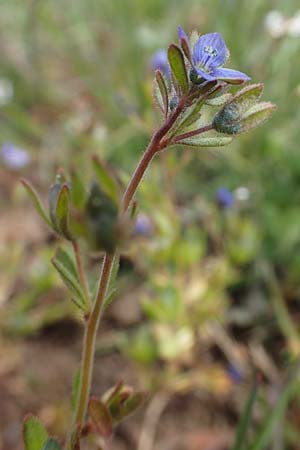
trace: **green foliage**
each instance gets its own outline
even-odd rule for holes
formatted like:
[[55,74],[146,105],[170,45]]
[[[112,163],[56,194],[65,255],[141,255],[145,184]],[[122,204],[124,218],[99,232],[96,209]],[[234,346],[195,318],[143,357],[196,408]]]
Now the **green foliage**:
[[54,183],[56,184],[52,185],[49,191],[49,212],[53,227],[57,233],[61,235],[68,240],[72,240],[71,234],[69,230],[69,213],[70,191],[67,184]]
[[[19,142],[29,151],[33,161],[30,176],[44,197],[57,166],[76,167],[70,182],[70,223],[78,219],[81,235],[87,236],[83,215],[89,193],[84,187],[94,175],[108,198],[115,204],[119,193],[107,174],[102,159],[125,173],[129,173],[149,138],[149,132],[157,126],[156,114],[152,113],[150,86],[153,75],[148,69],[150,56],[157,48],[166,46],[170,39],[176,40],[176,27],[182,19],[187,31],[200,19],[202,32],[221,31],[231,51],[231,65],[249,73],[253,81],[262,80],[266,87],[266,96],[279,106],[269,126],[235,140],[225,152],[196,152],[174,149],[152,163],[151,176],[145,177],[138,197],[142,211],[146,211],[154,225],[151,243],[147,237],[128,245],[125,256],[135,268],[122,272],[120,293],[133,292],[138,285],[143,307],[143,322],[128,333],[125,353],[142,364],[147,363],[147,374],[153,381],[150,368],[171,354],[175,375],[180,376],[180,358],[191,353],[190,347],[181,346],[202,328],[209,329],[217,320],[229,332],[234,325],[233,343],[238,346],[240,334],[250,344],[261,345],[281,373],[290,356],[289,331],[280,324],[287,315],[296,330],[299,293],[300,237],[299,230],[300,198],[298,186],[300,173],[299,132],[299,70],[297,59],[300,49],[299,39],[286,33],[274,38],[264,25],[267,14],[275,7],[289,20],[298,8],[297,0],[288,0],[276,5],[267,1],[197,1],[177,2],[166,0],[108,2],[104,0],[72,1],[62,0],[58,7],[69,10],[64,18],[57,14],[57,2],[32,2],[32,8],[25,8],[15,0],[11,0],[5,7],[0,19],[3,35],[2,78],[12,83],[14,93],[10,102],[2,106],[3,119],[0,125],[3,139]],[[55,304],[57,280],[51,272],[41,273],[44,261],[41,256],[34,265],[35,278],[30,273],[32,246],[41,246],[49,254],[54,248],[47,238],[34,240],[36,230],[32,225],[32,234],[21,242],[13,239],[4,247],[1,262],[1,300],[5,305],[0,329],[21,335],[29,335],[70,315],[61,298]],[[197,122],[201,126],[208,118],[206,105],[214,112],[230,102],[235,94],[223,93],[217,97],[201,99],[178,119],[177,128],[182,134]],[[60,256],[57,261],[60,274],[81,310],[85,308],[84,296],[72,261]],[[243,131],[264,120],[274,107],[262,103],[259,110],[250,108],[243,120]],[[254,448],[264,448],[274,432],[273,414],[268,412],[270,423],[260,431],[259,423],[252,432],[257,438]],[[231,210],[223,210],[215,204],[216,190],[226,185],[234,195],[235,203]],[[106,231],[108,221],[100,219],[89,231],[103,230],[105,236],[92,248],[114,248],[115,236]],[[54,228],[33,187],[22,181],[38,213],[49,227]],[[172,56],[181,89],[185,90],[186,80],[179,53]],[[275,274],[278,292],[274,293],[270,276],[262,274],[259,263],[266,260]],[[7,203],[17,210],[23,200],[13,191]],[[292,409],[287,420],[279,413],[276,421],[288,429],[294,417]],[[101,163],[91,171],[89,157],[95,150],[101,157]],[[266,401],[273,382],[267,378],[261,389],[261,397]],[[159,96],[163,111],[167,109],[165,88],[160,85]],[[198,137],[187,143],[193,146],[200,138],[200,145],[214,142],[214,138]],[[60,209],[60,226],[66,231],[67,209]],[[105,302],[110,303],[116,287],[111,284]],[[274,294],[281,299],[281,309],[275,306]],[[184,231],[192,227],[198,231],[191,236]],[[248,199],[239,194],[242,187],[248,192]],[[264,414],[261,410],[257,422],[264,423]],[[284,444],[287,448],[290,444],[287,430]],[[172,293],[166,296],[171,280],[173,284]],[[223,136],[219,140],[229,143],[231,137]],[[92,270],[98,273],[98,264],[91,264]],[[177,323],[173,328],[169,322],[175,317]],[[201,363],[201,373],[206,373],[207,367]],[[9,49],[18,49],[17,58]],[[235,98],[236,103],[242,102],[241,95]],[[57,227],[54,203],[54,222]]]
[[46,442],[42,449],[43,450],[62,450],[61,446],[59,444],[56,439],[50,438],[46,441]]
[[232,450],[242,450],[246,448],[248,433],[250,427],[253,414],[254,405],[257,398],[257,381],[255,380],[248,399],[246,403],[238,426],[236,432],[235,440],[234,445]]
[[256,434],[254,441],[248,448],[250,450],[263,450],[267,448],[272,437],[272,434],[275,427],[282,418],[284,414],[287,407],[289,401],[299,387],[298,374],[294,373],[288,381],[284,387],[274,407],[270,412],[265,422],[261,428]]
[[86,312],[87,304],[87,300],[81,285],[79,276],[77,270],[73,261],[68,252],[60,248],[59,248],[54,256],[51,261],[53,265],[59,274],[62,280],[70,292],[71,298],[74,303],[82,312]]
[[91,245],[97,250],[102,249],[112,253],[116,247],[119,238],[118,231],[118,207],[114,201],[106,193],[98,183],[94,182],[91,187],[86,206],[87,225],[89,232]]
[[27,180],[21,178],[21,182],[29,195],[37,212],[42,219],[46,224],[52,228],[52,225],[48,216],[42,204],[36,191],[35,190]]
[[39,420],[39,419],[29,414],[24,420],[23,427],[23,439],[25,447],[25,450],[44,450],[44,446],[48,438],[48,434],[43,424]]
[[100,159],[95,155],[94,155],[92,160],[94,171],[97,177],[99,185],[105,194],[117,205],[119,198],[118,191],[118,187],[113,177],[109,173],[107,169],[104,166]]
[[179,93],[183,93],[187,92],[188,88],[188,79],[183,53],[177,45],[171,44],[168,50],[168,58],[169,62]]
[[168,90],[165,79],[161,72],[158,69],[155,74],[154,89],[154,95],[165,116],[167,116],[169,109],[169,95]]

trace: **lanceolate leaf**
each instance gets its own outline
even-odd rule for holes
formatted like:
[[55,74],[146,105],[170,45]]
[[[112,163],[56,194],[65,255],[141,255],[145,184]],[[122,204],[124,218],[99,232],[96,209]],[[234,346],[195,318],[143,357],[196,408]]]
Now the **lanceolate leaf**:
[[49,438],[43,447],[42,450],[62,450],[61,447],[57,441],[53,438]]
[[174,44],[171,44],[168,50],[168,58],[169,62],[174,78],[179,89],[182,94],[188,91],[189,86],[184,57],[182,52],[178,46]]
[[25,450],[42,450],[44,445],[48,438],[48,434],[43,424],[39,420],[39,419],[31,415],[30,415],[25,418],[23,425],[23,441],[24,439]]
[[130,415],[135,412],[138,407],[144,402],[147,396],[146,393],[142,392],[134,392],[123,402],[120,405],[118,413],[115,412],[114,417],[113,416],[115,425],[116,424],[126,417]]
[[116,281],[119,268],[120,256],[117,254],[114,259],[109,285],[107,290],[107,294],[104,301],[104,308],[105,308],[110,305],[110,304],[113,300],[114,296],[116,292]]
[[166,83],[164,78],[162,74],[158,69],[155,74],[156,81],[159,89],[163,104],[163,111],[165,115],[166,117],[168,113],[169,104],[168,91]]
[[97,178],[102,190],[103,190],[117,205],[119,201],[118,188],[117,184],[113,177],[110,175],[108,171],[104,166],[100,159],[95,155],[94,155],[92,159],[93,166],[95,174],[96,174]]
[[61,188],[61,184],[59,183],[55,183],[50,187],[49,192],[48,200],[49,204],[49,212],[52,225],[58,234],[59,232],[56,217],[56,211],[57,199]]
[[[286,408],[289,401],[293,395],[299,388],[298,373],[294,373],[289,381],[283,390],[277,402],[272,409],[269,414],[266,421],[261,430],[256,433],[255,439],[252,445],[247,450],[263,450],[267,448],[271,439],[274,428],[277,422],[281,420]],[[299,367],[296,367],[297,371],[299,371]]]
[[56,221],[58,229],[66,239],[70,240],[72,239],[71,234],[69,230],[69,210],[70,194],[69,187],[65,183],[61,188],[58,195],[57,199],[56,208]]
[[218,147],[227,145],[232,142],[233,138],[228,136],[203,137],[200,135],[180,140],[175,143],[178,144],[193,147]]
[[36,210],[39,215],[50,228],[54,228],[53,227],[47,213],[46,212],[42,204],[36,191],[35,190],[27,180],[21,178],[21,182],[29,195],[31,198],[34,206]]
[[81,210],[84,206],[86,201],[87,195],[87,193],[81,178],[79,174],[76,170],[72,170],[71,175],[71,193],[72,201],[73,205]]
[[213,106],[222,106],[226,103],[232,98],[232,94],[228,93],[226,93],[210,99],[208,99],[204,102],[208,105]]
[[62,259],[59,259],[59,255],[55,255],[51,261],[53,265],[56,269],[60,276],[62,280],[71,293],[72,299],[77,306],[84,312],[86,311],[86,300],[78,279],[72,272]]
[[164,105],[160,90],[157,82],[156,79],[154,79],[153,84],[153,95],[157,105],[160,109],[163,115],[165,115]]
[[55,259],[59,261],[60,263],[66,267],[66,268],[78,282],[80,284],[80,280],[78,272],[75,263],[74,259],[68,251],[61,247],[59,247],[56,252],[55,257]]
[[277,108],[274,104],[267,102],[262,102],[253,106],[245,113],[240,122],[241,126],[241,132],[248,131],[252,129],[265,123]]
[[246,440],[248,432],[249,427],[251,422],[254,404],[257,397],[257,384],[256,380],[255,380],[248,399],[236,432],[235,442],[232,450],[241,450],[245,449]]

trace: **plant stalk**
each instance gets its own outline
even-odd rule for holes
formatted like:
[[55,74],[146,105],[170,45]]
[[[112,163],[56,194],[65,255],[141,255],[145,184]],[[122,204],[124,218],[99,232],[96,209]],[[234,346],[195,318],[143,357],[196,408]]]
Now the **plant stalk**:
[[[103,307],[103,303],[105,298],[110,279],[111,272],[115,256],[114,254],[110,255],[106,253],[104,259],[99,281],[98,290],[95,302],[90,315],[85,324],[84,341],[83,346],[80,381],[79,394],[75,412],[74,427],[79,426],[83,426],[87,410],[90,393],[94,358],[96,337]],[[183,110],[186,101],[186,97],[182,97],[181,101],[161,127],[153,135],[150,142],[133,174],[126,190],[123,196],[121,210],[122,214],[126,212],[147,169],[151,161],[155,154],[166,147],[166,143],[161,140],[172,127],[175,121]]]
[[82,286],[86,301],[87,313],[88,315],[91,307],[90,302],[90,298],[87,281],[85,275],[82,262],[78,241],[74,240],[73,239],[72,244],[73,250],[76,262],[78,272],[81,285]]

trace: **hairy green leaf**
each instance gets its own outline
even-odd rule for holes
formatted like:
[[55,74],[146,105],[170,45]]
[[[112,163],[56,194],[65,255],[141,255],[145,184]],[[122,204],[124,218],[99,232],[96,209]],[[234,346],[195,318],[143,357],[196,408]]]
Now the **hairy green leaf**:
[[155,74],[155,79],[162,99],[163,109],[163,113],[164,113],[166,117],[168,113],[169,103],[168,91],[166,83],[164,77],[160,71],[158,69]]
[[29,415],[24,419],[23,428],[23,438],[25,446],[25,450],[42,450],[43,447],[48,438],[48,434],[44,426],[40,420],[36,417]]
[[233,138],[228,136],[220,136],[206,137],[202,137],[202,135],[198,135],[200,136],[195,136],[188,138],[186,138],[176,142],[176,144],[193,147],[218,147],[227,145],[232,142]]
[[50,228],[54,228],[43,206],[37,193],[30,183],[26,180],[22,179],[20,180],[30,197],[36,210],[39,215]]
[[176,44],[171,44],[168,49],[168,58],[172,73],[176,82],[177,86],[179,87],[180,93],[184,93],[188,91],[189,85],[186,68],[183,54],[180,48]]
[[76,271],[76,276],[74,275],[74,271],[70,268],[69,261],[66,261],[66,254],[60,249],[57,254],[53,257],[51,261],[53,265],[59,274],[62,280],[70,292],[72,300],[76,305],[80,309],[84,312],[86,312],[86,301],[85,296],[80,284],[79,279]]
[[70,196],[70,192],[69,188],[67,184],[63,184],[59,192],[57,197],[56,210],[56,221],[58,229],[60,232],[66,239],[71,240],[72,238],[71,234],[69,230],[69,208]]
[[71,196],[73,205],[81,210],[84,206],[86,201],[87,195],[87,193],[85,187],[79,174],[77,170],[72,170],[71,175]]
[[105,167],[102,162],[95,154],[92,159],[93,168],[96,175],[101,188],[105,193],[105,194],[109,196],[111,200],[113,200],[115,204],[118,204],[119,200],[118,187],[116,182]]

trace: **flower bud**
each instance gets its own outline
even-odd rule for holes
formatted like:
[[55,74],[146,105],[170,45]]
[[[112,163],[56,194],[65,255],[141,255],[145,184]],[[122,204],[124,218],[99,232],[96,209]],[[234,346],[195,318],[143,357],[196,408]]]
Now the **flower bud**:
[[239,134],[258,126],[265,122],[271,115],[276,108],[276,106],[269,102],[265,102],[257,103],[262,94],[263,88],[263,84],[253,84],[242,89],[228,101],[225,105],[216,115],[213,120],[213,126],[216,131],[231,135]]
[[111,254],[118,243],[119,238],[118,221],[118,207],[106,193],[101,188],[97,182],[93,182],[87,202],[86,207],[86,219],[89,236],[92,247],[98,250],[104,250]]

